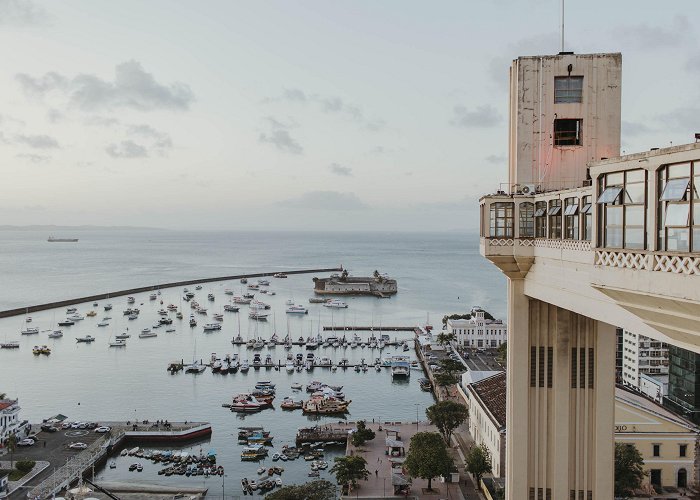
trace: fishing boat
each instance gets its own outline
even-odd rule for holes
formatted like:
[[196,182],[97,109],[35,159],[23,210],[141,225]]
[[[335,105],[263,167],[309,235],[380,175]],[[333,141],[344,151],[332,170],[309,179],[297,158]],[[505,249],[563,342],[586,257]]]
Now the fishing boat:
[[35,327],[27,327],[21,330],[21,335],[28,335],[39,334],[39,329]]
[[71,326],[75,324],[75,322],[69,319],[64,319],[66,320],[60,321],[58,322],[58,326]]
[[391,370],[392,378],[406,378],[410,377],[410,358],[406,356],[393,356],[391,363]]
[[127,299],[127,303],[130,304],[135,303],[135,298],[131,296],[128,296]]
[[338,414],[347,413],[350,402],[352,401],[344,401],[332,398],[326,398],[322,396],[313,396],[303,404],[303,412],[306,414]]
[[240,371],[243,373],[247,373],[249,370],[250,364],[249,366],[249,362],[246,358],[241,364],[240,367]]
[[125,347],[126,345],[126,340],[122,339],[116,339],[113,341],[109,342],[109,347]]
[[231,304],[225,304],[223,308],[225,310],[223,311],[232,312],[238,312],[240,308]]
[[282,409],[289,410],[302,409],[304,402],[301,400],[295,400],[289,397],[285,397],[280,406]]
[[197,323],[195,318],[193,314],[192,316],[191,314],[189,322],[190,327],[194,327],[197,326]]
[[76,339],[78,343],[90,343],[94,341],[96,339],[95,338],[89,335],[85,335],[87,336],[76,338]]
[[98,325],[96,326],[100,327],[104,327],[109,326],[109,322],[105,321],[102,321],[96,324]]
[[211,331],[221,330],[222,326],[220,323],[208,323],[203,326],[203,330],[206,332]]
[[276,273],[272,275],[274,276],[272,277],[277,278],[287,278],[287,274],[283,273]]
[[152,331],[148,328],[146,328],[140,333],[139,334],[139,338],[149,338],[156,337],[157,333]]
[[241,453],[241,460],[246,461],[256,461],[266,457],[268,453],[266,448],[262,445],[252,445],[244,448]]
[[272,307],[268,304],[258,300],[252,300],[250,304],[250,309],[266,310],[271,308]]
[[250,394],[240,394],[233,397],[233,400],[230,406],[230,410],[234,412],[251,413],[260,411],[271,406],[270,403],[259,401],[253,396]]
[[63,332],[60,330],[55,330],[51,332],[48,335],[49,338],[59,338],[63,337]]
[[241,278],[240,281],[241,284],[247,284],[248,282],[247,278]]
[[196,360],[185,368],[185,373],[192,373],[199,374],[205,371],[206,369],[206,365],[202,364],[200,360]]
[[213,319],[217,321],[223,321],[223,314],[219,313],[215,313],[214,315],[213,313]]
[[17,341],[10,341],[8,342],[0,343],[0,348],[5,349],[14,349],[19,348],[19,342]]
[[248,298],[240,296],[236,296],[233,298],[233,302],[239,304],[250,304],[250,303],[252,300],[252,298]]
[[266,321],[269,314],[267,313],[260,312],[257,310],[251,310],[249,313],[249,318],[252,319],[260,321]]
[[122,340],[124,340],[130,338],[130,334],[126,332],[122,333],[117,335],[115,335],[115,339]]
[[87,315],[85,316],[90,317],[95,317],[97,315],[96,311],[92,310],[91,310],[85,314]]

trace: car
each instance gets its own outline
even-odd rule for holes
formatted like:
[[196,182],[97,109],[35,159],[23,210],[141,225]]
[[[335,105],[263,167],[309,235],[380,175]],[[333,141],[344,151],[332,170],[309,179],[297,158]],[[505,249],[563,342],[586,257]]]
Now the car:
[[72,427],[72,423],[70,422],[65,422],[61,424],[61,428],[64,429],[70,429]]
[[97,423],[93,422],[91,422],[87,424],[87,428],[91,429],[95,429],[95,428],[99,427]]
[[88,424],[83,422],[84,423],[80,423],[78,427],[80,429],[86,429],[88,428]]
[[69,449],[78,450],[83,450],[87,448],[89,446],[86,444],[81,442],[77,442],[70,445],[69,444]]
[[72,422],[74,423],[70,424],[70,428],[74,429],[78,429],[81,424],[81,422]]
[[432,355],[428,355],[427,358],[427,359],[432,360],[437,360],[438,358],[436,356]]
[[34,439],[29,438],[25,438],[17,442],[17,446],[23,447],[26,446],[33,446],[35,443]]
[[45,432],[57,432],[58,430],[57,428],[52,425],[48,424],[42,424],[41,426],[41,430]]
[[106,433],[110,431],[112,429],[108,426],[102,426],[95,428],[95,432],[100,433]]
[[477,348],[476,351],[477,353],[481,353],[481,354],[485,353],[485,350],[481,348]]

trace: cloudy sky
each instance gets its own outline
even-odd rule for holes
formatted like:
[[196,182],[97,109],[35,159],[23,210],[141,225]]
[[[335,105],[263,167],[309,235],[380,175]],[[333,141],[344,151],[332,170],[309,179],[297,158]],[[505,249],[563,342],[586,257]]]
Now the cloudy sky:
[[[559,0],[410,1],[226,1],[0,0],[0,224],[126,225],[189,229],[289,229],[450,230],[476,227],[476,200],[506,178],[508,65],[517,56],[559,52]],[[691,141],[693,132],[700,132],[700,10],[696,0],[628,0],[616,2],[592,0],[567,4],[567,51],[623,53],[623,148],[628,152]]]

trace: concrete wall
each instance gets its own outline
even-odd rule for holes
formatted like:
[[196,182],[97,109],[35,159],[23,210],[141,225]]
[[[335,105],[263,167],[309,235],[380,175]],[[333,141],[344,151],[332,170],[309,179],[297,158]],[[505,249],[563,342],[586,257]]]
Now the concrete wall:
[[[577,54],[529,57],[520,57],[512,63],[510,75],[510,121],[509,184],[535,184],[546,190],[580,186],[586,175],[586,163],[590,161],[619,156],[620,148],[621,101],[621,80],[622,60],[621,53],[609,54]],[[578,118],[583,120],[583,146],[554,147],[553,139],[553,124],[555,118]],[[572,66],[571,76],[583,76],[583,98],[581,103],[554,104],[554,77],[569,75],[568,65]]]

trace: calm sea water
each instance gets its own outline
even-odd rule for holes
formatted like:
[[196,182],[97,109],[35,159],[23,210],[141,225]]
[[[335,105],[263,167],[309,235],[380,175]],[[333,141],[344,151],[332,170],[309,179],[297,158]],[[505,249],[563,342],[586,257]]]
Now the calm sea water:
[[[430,395],[420,391],[416,380],[422,375],[416,370],[408,382],[393,382],[389,373],[317,370],[309,374],[264,369],[222,376],[208,371],[198,376],[181,373],[173,376],[165,372],[169,361],[236,352],[252,360],[252,353],[229,343],[238,330],[245,337],[291,334],[296,337],[315,333],[320,325],[416,325],[429,321],[438,327],[443,314],[466,311],[473,305],[482,305],[501,318],[505,311],[505,282],[502,274],[478,255],[478,238],[472,234],[301,233],[80,230],[70,234],[54,234],[81,238],[78,244],[47,243],[44,231],[0,231],[0,310],[161,282],[253,272],[336,266],[341,264],[358,276],[378,269],[398,279],[400,293],[389,299],[348,296],[349,309],[336,312],[307,302],[313,294],[312,274],[272,280],[276,296],[259,296],[273,307],[268,323],[248,322],[246,305],[239,314],[225,313],[222,331],[204,334],[200,326],[191,330],[185,321],[175,320],[173,334],[160,329],[156,338],[138,339],[138,331],[157,322],[160,301],[149,301],[147,295],[136,296],[142,310],[139,320],[129,321],[121,313],[127,306],[125,297],[110,299],[114,307],[109,313],[91,304],[78,305],[79,313],[95,309],[99,314],[64,329],[63,339],[50,340],[45,335],[19,336],[25,317],[0,319],[0,341],[20,340],[20,350],[0,350],[0,390],[20,398],[23,417],[35,422],[60,412],[76,420],[158,419],[210,421],[215,431],[210,442],[200,444],[205,451],[215,448],[228,476],[225,486],[227,495],[240,495],[240,477],[254,477],[258,465],[239,461],[241,447],[235,443],[239,425],[263,425],[275,435],[274,449],[292,443],[297,428],[335,420],[339,417],[313,418],[277,409],[242,417],[221,407],[232,395],[252,389],[256,380],[272,380],[278,386],[278,399],[291,394],[290,383],[317,380],[343,386],[347,398],[352,400],[348,419],[411,420],[433,402]],[[209,486],[212,497],[222,491],[221,479],[166,478],[156,475],[157,468],[146,463],[138,481]],[[210,312],[219,312],[226,300],[225,287],[241,292],[240,282],[206,284],[196,298],[206,304],[206,294],[215,293],[216,301],[208,304]],[[395,351],[319,349],[316,355],[372,361]],[[284,483],[304,482],[309,466],[302,461],[285,463]],[[32,325],[46,330],[66,315],[64,310],[32,313]],[[105,479],[129,480],[137,477],[125,469],[133,459],[120,459],[118,469],[99,472]],[[310,307],[309,316],[286,318],[284,303],[289,297]],[[108,348],[109,337],[128,328],[132,335],[125,349]],[[159,299],[180,306],[181,289],[164,289]],[[53,349],[50,357],[33,357],[31,346],[46,343]],[[74,338],[89,333],[98,339],[92,344],[77,344]],[[280,347],[261,351],[283,360],[287,352]],[[101,328],[96,323],[108,313],[110,326]]]

